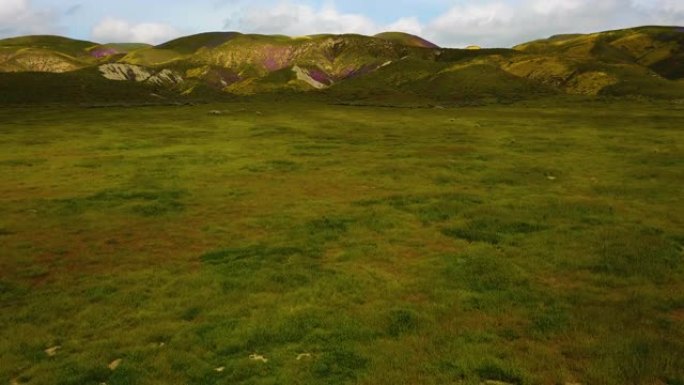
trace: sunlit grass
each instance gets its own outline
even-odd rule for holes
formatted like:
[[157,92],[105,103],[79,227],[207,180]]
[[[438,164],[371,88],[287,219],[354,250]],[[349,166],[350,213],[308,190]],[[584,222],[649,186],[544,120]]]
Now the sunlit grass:
[[[443,109],[401,109],[256,102],[205,106],[90,109],[2,109],[0,135],[0,383],[63,384],[476,384],[490,379],[518,384],[681,384],[684,380],[684,245],[682,187],[684,164],[681,105],[616,103]],[[122,363],[113,371],[107,366],[119,358]],[[53,357],[44,350],[60,345]],[[218,117],[207,113],[212,110],[227,111]]]

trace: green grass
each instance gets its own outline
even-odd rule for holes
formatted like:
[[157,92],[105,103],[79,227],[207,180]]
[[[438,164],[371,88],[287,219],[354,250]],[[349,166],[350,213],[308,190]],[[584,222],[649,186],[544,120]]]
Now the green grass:
[[75,57],[84,56],[88,55],[86,50],[98,44],[92,42],[72,39],[59,36],[43,35],[37,35],[33,36],[24,36],[0,40],[0,47],[19,49],[28,47],[49,49]]
[[[489,379],[514,384],[682,384],[684,376],[684,204],[681,192],[684,178],[684,107],[677,103],[597,100],[558,101],[553,99],[502,106],[426,109],[337,106],[309,100],[275,102],[266,98],[211,105],[81,109],[73,107],[0,108],[0,383],[41,384],[478,384]],[[116,359],[124,359],[115,371],[106,367]],[[254,354],[265,356],[267,363],[249,359]],[[61,345],[54,357],[43,350]]]

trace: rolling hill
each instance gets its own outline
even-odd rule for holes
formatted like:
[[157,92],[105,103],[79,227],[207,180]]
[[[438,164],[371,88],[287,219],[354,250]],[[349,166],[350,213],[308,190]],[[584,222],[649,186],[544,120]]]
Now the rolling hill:
[[[189,97],[207,93],[248,95],[278,92],[319,92],[339,100],[409,99],[459,103],[478,101],[508,101],[564,94],[644,97],[678,99],[684,98],[684,28],[650,26],[588,34],[559,35],[522,44],[509,49],[487,49],[469,50],[442,48],[418,36],[397,32],[386,32],[375,36],[322,34],[294,38],[280,35],[258,35],[235,32],[213,32],[187,36],[155,46],[131,43],[101,44],[55,36],[29,36],[0,40],[0,84],[22,84],[22,97],[5,96],[3,100],[20,100],[30,102],[31,96],[55,91],[54,83],[82,84],[79,100],[117,98],[122,93],[102,91],[114,87],[126,87],[124,94],[137,93],[137,99],[157,98],[161,94]],[[18,75],[21,73],[50,73],[56,76]]]

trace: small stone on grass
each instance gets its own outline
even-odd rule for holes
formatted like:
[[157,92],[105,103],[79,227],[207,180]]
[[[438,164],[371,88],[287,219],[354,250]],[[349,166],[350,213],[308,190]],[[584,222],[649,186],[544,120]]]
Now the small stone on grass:
[[264,362],[262,363],[267,363],[268,361],[268,359],[261,355],[255,354],[253,354],[249,356],[250,360]]
[[113,371],[117,369],[119,367],[123,360],[121,359],[117,359],[113,361],[108,365],[108,368]]
[[61,350],[61,346],[56,346],[45,349],[44,352],[50,357],[55,356],[57,353],[60,348]]

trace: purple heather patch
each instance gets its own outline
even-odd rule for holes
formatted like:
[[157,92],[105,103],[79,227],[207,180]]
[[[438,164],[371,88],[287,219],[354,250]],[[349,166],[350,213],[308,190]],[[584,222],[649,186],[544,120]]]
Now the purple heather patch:
[[90,52],[90,55],[96,58],[101,58],[117,54],[120,52],[114,48],[104,47],[103,48],[99,48]]
[[263,64],[266,69],[270,71],[274,71],[278,70],[282,68],[280,64],[276,61],[276,59],[272,57],[269,57],[264,60]]
[[307,70],[310,77],[318,82],[323,84],[330,85],[332,84],[332,80],[328,74],[321,70],[317,68]]

